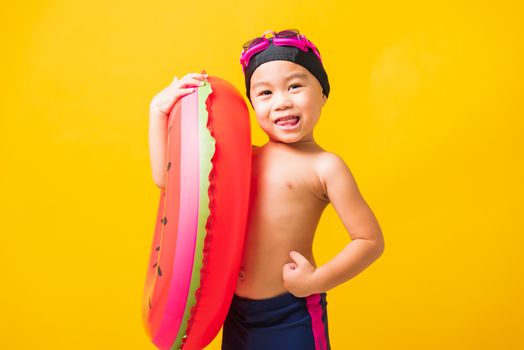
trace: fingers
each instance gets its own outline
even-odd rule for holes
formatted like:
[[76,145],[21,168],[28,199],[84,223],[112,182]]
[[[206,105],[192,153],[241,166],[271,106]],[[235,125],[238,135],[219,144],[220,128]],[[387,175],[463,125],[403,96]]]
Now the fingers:
[[207,80],[208,75],[204,72],[202,73],[189,73],[180,79],[176,76],[173,77],[171,84],[158,93],[153,99],[149,108],[155,111],[160,111],[161,114],[168,114],[178,99],[195,91],[199,87],[204,85]]
[[287,263],[286,265],[285,263],[283,270],[284,272],[290,270],[295,270],[297,267],[298,266],[294,263]]
[[183,88],[178,90],[179,92],[179,96],[181,96],[194,92],[196,88],[192,87],[188,87],[190,88]]
[[310,262],[302,255],[298,252],[294,251],[291,251],[290,254],[291,259],[299,265],[302,265],[305,264]]
[[183,80],[179,81],[177,86],[180,88],[193,87],[203,86],[205,83],[204,81],[197,79],[190,79],[186,80]]
[[190,74],[186,74],[183,78],[179,79],[175,76],[169,87],[170,88],[180,89],[181,88],[196,87],[204,85],[207,80],[208,75],[207,74],[199,73],[188,73]]
[[165,89],[165,93],[168,95],[179,97],[183,96],[194,91],[196,87],[202,86],[204,85],[208,75],[203,73],[189,73],[180,79],[175,76],[171,84]]
[[202,81],[207,79],[208,75],[207,73],[189,73],[185,75],[181,80],[188,79],[194,79]]

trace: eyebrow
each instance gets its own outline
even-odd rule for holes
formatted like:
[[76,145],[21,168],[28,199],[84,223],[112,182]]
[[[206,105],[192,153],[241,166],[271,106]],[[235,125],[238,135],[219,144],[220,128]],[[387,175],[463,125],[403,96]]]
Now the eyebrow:
[[[284,81],[288,81],[295,78],[305,78],[308,76],[304,73],[296,72],[298,73],[293,73],[286,77]],[[269,82],[261,81],[259,82],[258,82],[253,85],[253,89],[254,89],[259,86],[264,85],[270,85],[270,83]]]

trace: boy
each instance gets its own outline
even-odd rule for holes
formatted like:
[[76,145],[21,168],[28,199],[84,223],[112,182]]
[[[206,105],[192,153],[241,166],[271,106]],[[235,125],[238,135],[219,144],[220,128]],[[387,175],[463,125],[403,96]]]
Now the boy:
[[[357,275],[381,255],[384,249],[384,241],[378,222],[363,198],[349,169],[341,158],[322,149],[314,140],[313,131],[329,93],[329,83],[318,50],[306,37],[293,30],[285,30],[266,39],[266,34],[245,44],[241,60],[245,76],[246,93],[255,112],[258,123],[270,139],[264,146],[253,148],[250,208],[243,259],[235,293],[223,330],[222,350],[295,349],[330,349],[328,329],[326,292]],[[190,92],[206,78],[206,74],[189,74],[180,80],[176,79],[171,85],[154,97],[150,107],[150,146],[153,177],[158,187],[163,188],[164,183],[166,122],[169,112],[177,99]],[[353,240],[326,265],[317,267],[312,252],[313,239],[322,212],[330,202],[333,206]]]

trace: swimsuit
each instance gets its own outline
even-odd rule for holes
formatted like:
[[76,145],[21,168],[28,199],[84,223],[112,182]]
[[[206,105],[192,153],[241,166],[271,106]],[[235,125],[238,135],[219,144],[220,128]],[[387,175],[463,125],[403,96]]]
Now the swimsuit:
[[330,350],[328,329],[327,306],[326,293],[314,294],[307,297],[297,297],[288,292],[266,299],[256,300],[240,297],[234,294],[230,308],[223,327],[222,350]]

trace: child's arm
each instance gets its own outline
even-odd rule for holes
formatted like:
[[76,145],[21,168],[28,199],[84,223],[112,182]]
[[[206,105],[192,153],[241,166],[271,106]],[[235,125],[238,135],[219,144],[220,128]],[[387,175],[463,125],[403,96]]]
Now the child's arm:
[[150,160],[153,179],[155,183],[159,188],[163,189],[165,185],[166,150],[167,136],[167,128],[168,118],[172,108],[178,99],[194,91],[193,87],[198,86],[200,82],[206,78],[207,74],[190,73],[179,80],[175,77],[172,83],[167,87],[158,93],[151,101],[149,111],[149,138]]
[[353,240],[339,253],[327,263],[315,269],[304,256],[297,252],[291,252],[290,255],[294,262],[284,266],[284,279],[289,290],[297,296],[306,296],[310,294],[325,292],[359,274],[382,254],[385,245],[381,229],[373,213],[361,195],[355,180],[345,162],[339,157],[331,153],[327,153],[319,168],[320,177],[325,189],[326,194]]
[[320,170],[327,196],[341,219],[352,240],[343,250],[327,263],[319,267],[315,272],[315,280],[319,291],[326,291],[356,276],[379,257],[383,253],[385,245],[381,229],[373,213],[362,196],[354,178],[344,161],[340,157],[328,153],[324,165]]

